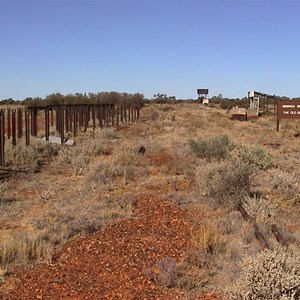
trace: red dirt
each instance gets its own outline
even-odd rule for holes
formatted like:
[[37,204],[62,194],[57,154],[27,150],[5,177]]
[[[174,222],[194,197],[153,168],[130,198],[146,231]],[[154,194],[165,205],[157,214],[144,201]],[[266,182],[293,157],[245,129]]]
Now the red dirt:
[[14,271],[2,288],[2,298],[7,299],[167,299],[180,299],[185,294],[177,289],[170,289],[151,281],[144,273],[145,268],[154,268],[157,261],[166,257],[171,257],[178,261],[182,258],[191,234],[194,228],[188,221],[187,213],[170,201],[157,199],[157,195],[164,193],[160,188],[136,196],[134,215],[130,219],[125,219],[114,225],[111,225],[91,236],[78,238],[67,244],[63,248],[54,258],[53,265],[33,265]]

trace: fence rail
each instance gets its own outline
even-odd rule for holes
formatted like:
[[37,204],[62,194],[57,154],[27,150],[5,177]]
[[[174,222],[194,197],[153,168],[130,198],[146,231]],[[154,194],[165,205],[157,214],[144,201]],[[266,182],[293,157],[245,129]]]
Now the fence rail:
[[62,105],[40,106],[28,107],[27,109],[19,108],[14,109],[10,108],[4,109],[0,109],[0,166],[5,166],[5,145],[10,139],[13,146],[25,136],[26,145],[30,145],[30,136],[37,137],[39,132],[44,134],[46,141],[49,141],[50,131],[50,127],[54,127],[60,136],[61,144],[65,144],[65,134],[72,134],[74,139],[81,130],[86,131],[90,126],[94,131],[97,127],[102,129],[106,127],[118,127],[122,124],[134,122],[139,119],[140,113],[140,106],[137,104],[84,104],[80,105]]

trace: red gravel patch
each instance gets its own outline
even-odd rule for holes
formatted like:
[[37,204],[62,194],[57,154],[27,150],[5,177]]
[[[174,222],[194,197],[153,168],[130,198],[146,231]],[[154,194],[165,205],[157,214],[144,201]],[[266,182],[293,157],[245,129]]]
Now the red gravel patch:
[[179,261],[183,255],[193,229],[187,220],[187,214],[170,201],[157,199],[158,190],[137,196],[135,212],[132,218],[123,220],[117,224],[109,226],[93,235],[83,238],[79,238],[67,244],[55,257],[53,266],[41,265],[27,267],[21,270],[15,270],[2,288],[2,296],[6,299],[178,299],[184,294],[180,291],[161,286],[151,281],[144,273],[145,268],[154,266],[159,259],[170,257]]

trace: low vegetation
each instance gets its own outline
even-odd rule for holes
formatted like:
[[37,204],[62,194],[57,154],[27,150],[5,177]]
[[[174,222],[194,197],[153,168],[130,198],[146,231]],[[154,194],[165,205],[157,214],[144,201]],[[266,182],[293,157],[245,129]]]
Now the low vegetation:
[[261,300],[269,299],[290,300],[299,299],[300,295],[300,255],[299,248],[288,248],[276,247],[271,250],[264,250],[254,255],[244,259],[241,264],[241,273],[240,277],[229,293],[231,299],[248,300],[254,299]]
[[[21,143],[14,148],[7,144],[8,149],[7,160],[9,165],[25,166],[50,156],[39,177],[31,173],[25,176],[21,174],[6,182],[0,183],[0,233],[3,238],[0,243],[0,281],[5,280],[5,270],[15,265],[36,261],[51,262],[52,256],[58,246],[79,235],[86,235],[122,218],[133,216],[135,199],[133,191],[141,193],[144,189],[158,185],[162,187],[162,194],[156,197],[168,198],[188,213],[190,219],[186,220],[196,228],[179,261],[167,256],[157,261],[155,265],[144,268],[144,275],[157,284],[186,291],[192,300],[194,295],[202,295],[210,291],[218,291],[218,295],[226,299],[267,299],[295,300],[300,298],[300,269],[299,252],[300,240],[299,207],[300,203],[299,168],[295,167],[299,157],[299,139],[294,136],[295,126],[291,125],[278,133],[270,116],[265,116],[247,123],[230,121],[226,112],[219,108],[202,106],[197,103],[147,103],[141,112],[141,120],[131,126],[116,130],[109,128],[83,133],[76,138],[76,145],[72,147],[54,146],[37,140],[28,147]],[[281,247],[272,230],[275,224],[287,246]],[[268,246],[266,250],[257,237],[257,231],[262,235]],[[240,213],[241,205],[247,213],[248,219]]]
[[216,136],[218,137],[211,138],[207,140],[190,140],[190,146],[193,153],[199,158],[204,158],[211,162],[213,158],[214,159],[219,160],[227,158],[227,157],[232,146],[229,142],[229,140],[227,136]]

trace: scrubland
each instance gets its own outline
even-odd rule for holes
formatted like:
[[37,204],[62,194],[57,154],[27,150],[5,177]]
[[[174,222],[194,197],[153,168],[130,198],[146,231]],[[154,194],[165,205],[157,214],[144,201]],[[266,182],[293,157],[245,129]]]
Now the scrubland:
[[[144,273],[158,284],[189,291],[186,299],[213,291],[223,299],[299,299],[300,295],[300,157],[299,138],[294,134],[300,131],[300,121],[282,121],[280,131],[276,132],[276,119],[271,114],[247,122],[231,121],[227,112],[218,108],[205,106],[195,103],[178,103],[174,104],[147,104],[141,111],[141,119],[136,123],[116,129],[112,128],[83,132],[76,139],[76,145],[71,147],[52,145],[36,140],[28,148],[21,142],[14,149],[7,143],[7,160],[10,165],[32,166],[37,160],[44,161],[40,173],[18,174],[13,178],[0,183],[0,278],[4,283],[12,267],[42,262],[51,263],[54,253],[70,240],[93,233],[118,220],[131,217],[134,204],[132,198],[126,196],[134,189],[143,189],[146,185],[157,184],[170,187],[162,197],[174,202],[180,209],[189,212],[189,221],[197,227],[186,247],[185,254],[180,262],[167,257],[157,262],[159,276],[146,269]],[[272,229],[274,225],[278,228],[284,245],[277,240]],[[250,216],[246,221],[239,209],[241,205]],[[265,246],[257,239],[257,230],[264,237]],[[142,146],[146,149],[144,155],[140,150]]]

